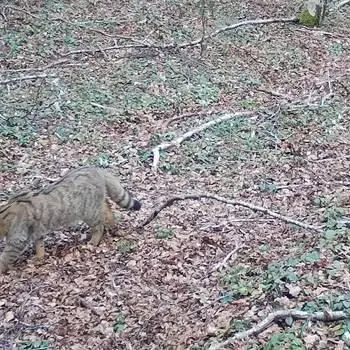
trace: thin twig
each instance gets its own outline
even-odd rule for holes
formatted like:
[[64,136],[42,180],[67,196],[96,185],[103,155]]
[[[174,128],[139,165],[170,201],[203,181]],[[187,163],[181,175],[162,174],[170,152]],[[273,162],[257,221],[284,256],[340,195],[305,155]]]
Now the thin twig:
[[208,350],[219,350],[231,344],[233,341],[247,338],[254,335],[259,334],[269,327],[274,323],[280,320],[290,317],[297,320],[299,319],[313,321],[333,322],[342,320],[349,319],[350,317],[349,313],[341,311],[328,311],[311,313],[294,309],[289,310],[278,310],[271,313],[262,321],[257,324],[249,330],[237,333],[232,337],[221,343],[212,345]]
[[246,202],[239,200],[232,199],[228,199],[218,196],[210,194],[194,194],[192,195],[176,196],[169,199],[164,203],[149,216],[140,227],[143,227],[147,225],[158,216],[159,213],[164,209],[172,205],[174,202],[192,199],[193,200],[200,200],[204,198],[209,199],[213,199],[218,201],[224,203],[237,206],[241,206],[252,210],[253,211],[262,213],[283,221],[303,228],[312,231],[318,232],[319,233],[323,231],[321,227],[311,225],[280,214],[263,207]]
[[295,17],[292,17],[288,18],[277,18],[265,19],[249,20],[240,22],[221,28],[215,31],[210,34],[195,40],[191,42],[181,44],[176,47],[181,48],[185,48],[185,47],[198,45],[203,40],[211,39],[215,37],[224,32],[232,30],[242,26],[253,25],[269,24],[274,23],[297,23],[298,19]]
[[23,76],[11,78],[5,80],[1,80],[0,83],[0,85],[7,84],[18,81],[29,80],[36,79],[40,79],[52,77],[54,77],[57,75],[47,74],[37,74],[39,75]]
[[193,129],[178,137],[170,142],[166,142],[156,146],[152,149],[153,157],[153,161],[152,166],[154,170],[156,170],[160,157],[160,151],[169,149],[175,146],[179,146],[184,141],[188,139],[192,136],[210,127],[225,121],[232,119],[236,117],[247,116],[252,116],[256,112],[250,111],[245,112],[239,112],[231,114],[225,114],[215,119],[201,125]]

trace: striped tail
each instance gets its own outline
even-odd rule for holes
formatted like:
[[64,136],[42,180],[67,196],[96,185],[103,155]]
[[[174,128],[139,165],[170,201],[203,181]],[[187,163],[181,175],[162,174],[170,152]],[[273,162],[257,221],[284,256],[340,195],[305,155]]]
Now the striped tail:
[[121,207],[126,209],[139,211],[141,208],[141,203],[137,199],[132,196],[132,194],[122,187],[118,179],[114,176],[106,172],[104,172],[107,193],[110,198]]

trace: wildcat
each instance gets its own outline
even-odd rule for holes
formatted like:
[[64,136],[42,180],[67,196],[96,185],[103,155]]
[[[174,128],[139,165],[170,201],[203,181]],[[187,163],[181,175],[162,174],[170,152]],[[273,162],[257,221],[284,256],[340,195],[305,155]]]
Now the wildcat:
[[9,268],[27,248],[30,242],[34,242],[37,258],[42,259],[45,253],[43,237],[46,233],[73,225],[80,221],[84,222],[91,228],[91,238],[90,243],[97,246],[102,238],[105,226],[114,224],[114,217],[107,199],[107,196],[121,207],[131,210],[140,210],[142,204],[126,190],[122,186],[117,178],[105,170],[97,167],[80,167],[69,172],[56,182],[40,190],[23,192],[11,198],[4,204],[0,206],[0,238],[6,237],[6,242],[4,250],[0,256],[0,274],[6,272]]

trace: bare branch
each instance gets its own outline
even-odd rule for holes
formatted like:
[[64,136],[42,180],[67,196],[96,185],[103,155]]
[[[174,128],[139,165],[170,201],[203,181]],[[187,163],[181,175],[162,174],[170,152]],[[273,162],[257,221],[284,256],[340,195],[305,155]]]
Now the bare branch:
[[169,44],[148,44],[144,43],[131,45],[126,45],[120,46],[116,45],[103,48],[85,49],[71,51],[66,53],[62,53],[61,56],[65,57],[70,55],[79,54],[93,54],[97,52],[115,50],[138,49],[157,49],[161,50],[182,49],[188,47],[195,46],[199,45],[206,40],[211,39],[215,37],[224,32],[232,30],[242,26],[253,25],[259,25],[275,23],[295,23],[299,20],[295,17],[290,18],[277,18],[265,19],[249,20],[236,23],[232,25],[220,28],[212,33],[207,35],[203,35],[199,38],[193,41],[180,44],[173,43]]
[[297,23],[298,19],[296,17],[293,17],[289,18],[277,18],[265,19],[249,20],[236,23],[219,29],[210,34],[200,38],[188,43],[184,43],[177,46],[179,48],[184,48],[190,46],[194,46],[199,44],[204,40],[211,39],[215,37],[224,32],[232,30],[242,26],[253,25],[269,24],[274,23]]
[[247,338],[254,335],[259,334],[269,327],[274,323],[280,320],[285,318],[290,317],[297,320],[298,319],[314,321],[332,322],[337,321],[348,319],[350,318],[350,314],[342,311],[328,311],[311,313],[294,309],[289,310],[278,310],[269,314],[264,320],[260,322],[252,328],[246,331],[241,332],[237,333],[229,339],[221,343],[212,345],[208,350],[217,350],[224,349],[225,346],[230,345],[233,341],[242,339]]
[[314,226],[294,219],[280,214],[263,207],[246,202],[239,200],[233,200],[210,194],[194,194],[192,195],[176,196],[169,199],[164,203],[149,216],[140,227],[143,227],[147,225],[158,216],[159,213],[164,209],[172,205],[174,202],[191,199],[194,200],[199,200],[204,198],[217,200],[217,201],[228,204],[237,206],[241,206],[250,209],[255,212],[260,212],[280,220],[303,228],[312,231],[318,232],[318,233],[322,232],[322,228],[318,226]]
[[225,114],[215,119],[201,125],[193,129],[178,137],[170,142],[163,143],[157,146],[152,149],[153,157],[153,162],[152,166],[154,170],[156,170],[160,157],[160,150],[166,150],[175,146],[179,146],[184,141],[188,139],[192,136],[210,127],[220,123],[236,117],[247,116],[252,116],[256,112],[250,111],[246,112],[239,112],[231,114]]
[[13,82],[26,80],[41,79],[50,77],[54,77],[57,75],[47,74],[37,74],[39,75],[23,76],[11,78],[5,80],[1,80],[0,83],[0,85],[12,83],[10,82]]

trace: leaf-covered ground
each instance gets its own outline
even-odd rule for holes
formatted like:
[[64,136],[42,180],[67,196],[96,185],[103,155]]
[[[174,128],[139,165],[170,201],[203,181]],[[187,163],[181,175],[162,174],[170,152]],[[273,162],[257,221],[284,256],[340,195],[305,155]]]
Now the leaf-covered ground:
[[[220,34],[206,44],[171,50],[136,47],[140,45],[179,44],[194,40],[219,28],[248,19],[295,16],[297,8],[291,1],[179,1],[30,1],[8,1],[1,5],[0,72],[0,166],[1,200],[17,190],[46,184],[72,167],[89,164],[111,168],[144,205],[139,213],[117,212],[119,223],[116,231],[106,235],[98,249],[85,245],[90,231],[84,226],[50,234],[46,241],[47,256],[43,263],[36,262],[30,250],[8,275],[0,276],[0,343],[0,349],[206,349],[215,339],[220,341],[252,326],[274,309],[297,308],[314,312],[328,309],[348,311],[350,307],[349,239],[345,228],[335,222],[349,212],[350,160],[349,152],[350,60],[350,5],[330,13],[321,29],[308,29],[292,23],[246,26]],[[234,344],[232,349],[344,349],[349,336],[350,326],[347,322],[319,323],[296,322],[279,322],[257,336]],[[210,192],[224,197],[244,200],[311,224],[325,224],[324,234],[316,234],[258,213],[209,200],[179,202],[166,209],[139,233],[136,229],[156,207],[173,195]],[[152,172],[152,148],[226,112],[256,111],[254,117],[235,118],[199,133],[167,152],[162,152],[158,172]],[[234,253],[221,267],[217,268],[233,249]]]

